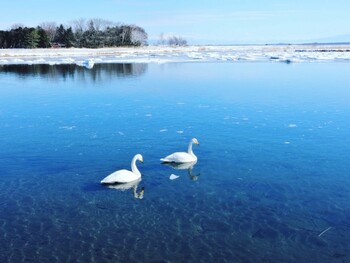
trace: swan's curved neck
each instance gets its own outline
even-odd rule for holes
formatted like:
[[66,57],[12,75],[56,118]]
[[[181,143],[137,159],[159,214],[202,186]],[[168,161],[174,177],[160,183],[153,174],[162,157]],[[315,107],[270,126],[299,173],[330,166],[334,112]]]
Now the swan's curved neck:
[[194,154],[192,150],[193,141],[192,143],[192,140],[189,144],[188,148],[188,152],[190,155],[194,155]]
[[137,158],[135,157],[134,157],[131,162],[131,168],[132,172],[141,176],[141,174],[136,165]]

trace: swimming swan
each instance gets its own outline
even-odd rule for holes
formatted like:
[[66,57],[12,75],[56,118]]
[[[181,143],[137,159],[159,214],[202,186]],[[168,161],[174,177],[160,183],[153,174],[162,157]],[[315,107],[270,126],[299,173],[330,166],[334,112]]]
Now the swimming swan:
[[125,169],[116,171],[104,178],[101,182],[101,184],[105,184],[124,183],[128,183],[137,180],[141,178],[141,174],[136,166],[136,161],[138,160],[142,162],[143,162],[143,158],[141,154],[136,154],[133,158],[131,162],[131,171]]
[[188,148],[188,152],[176,152],[161,159],[159,160],[165,163],[182,163],[195,162],[197,161],[197,157],[194,154],[192,150],[192,145],[193,143],[199,145],[198,139],[194,138],[190,141]]

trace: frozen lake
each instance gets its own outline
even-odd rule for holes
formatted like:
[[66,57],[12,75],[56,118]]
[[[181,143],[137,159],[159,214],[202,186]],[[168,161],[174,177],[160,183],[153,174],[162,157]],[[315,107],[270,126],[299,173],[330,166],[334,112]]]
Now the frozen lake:
[[[266,62],[209,63],[119,64],[95,64],[92,69],[71,65],[0,65],[0,262],[311,262],[350,262],[350,85],[349,64],[344,62],[291,64]],[[138,166],[143,176],[136,192],[145,187],[143,199],[134,198],[133,190],[111,189],[99,184],[100,180],[113,171],[130,167],[131,157],[140,152],[146,161]],[[189,140],[194,137],[199,140],[200,146],[192,146],[199,162],[191,169],[176,169],[160,164],[159,159],[175,151],[186,151]],[[171,175],[180,176],[170,181]]]

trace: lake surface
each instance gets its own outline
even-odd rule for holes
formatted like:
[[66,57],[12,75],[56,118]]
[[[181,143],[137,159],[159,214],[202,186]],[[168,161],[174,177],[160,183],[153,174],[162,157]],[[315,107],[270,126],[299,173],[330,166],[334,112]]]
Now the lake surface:
[[[271,63],[237,63],[108,64],[96,64],[92,70],[70,65],[0,66],[0,262],[350,262],[350,76],[348,63],[311,63],[293,64]],[[135,153],[141,153],[146,161],[138,166],[143,175],[135,193],[145,188],[143,199],[134,198],[133,189],[124,190],[107,188],[98,182],[117,169],[130,169],[130,162]],[[191,169],[177,170],[161,164],[158,159],[176,151],[186,151],[189,140],[194,137],[199,140],[200,146],[192,146],[199,162]],[[171,173],[180,177],[175,180],[169,180]]]

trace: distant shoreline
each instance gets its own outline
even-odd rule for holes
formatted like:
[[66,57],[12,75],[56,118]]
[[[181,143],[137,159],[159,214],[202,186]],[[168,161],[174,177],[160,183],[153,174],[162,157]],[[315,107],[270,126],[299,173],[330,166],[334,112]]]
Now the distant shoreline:
[[206,45],[173,47],[171,46],[153,46],[131,47],[109,48],[90,49],[86,48],[57,48],[35,49],[0,49],[0,65],[23,64],[48,64],[52,65],[59,64],[75,64],[87,67],[92,67],[96,63],[159,63],[182,62],[207,62],[220,61],[224,62],[245,61],[263,61],[286,62],[339,61],[350,62],[350,44],[290,44],[284,45],[280,44],[270,45],[250,45],[214,46]]

